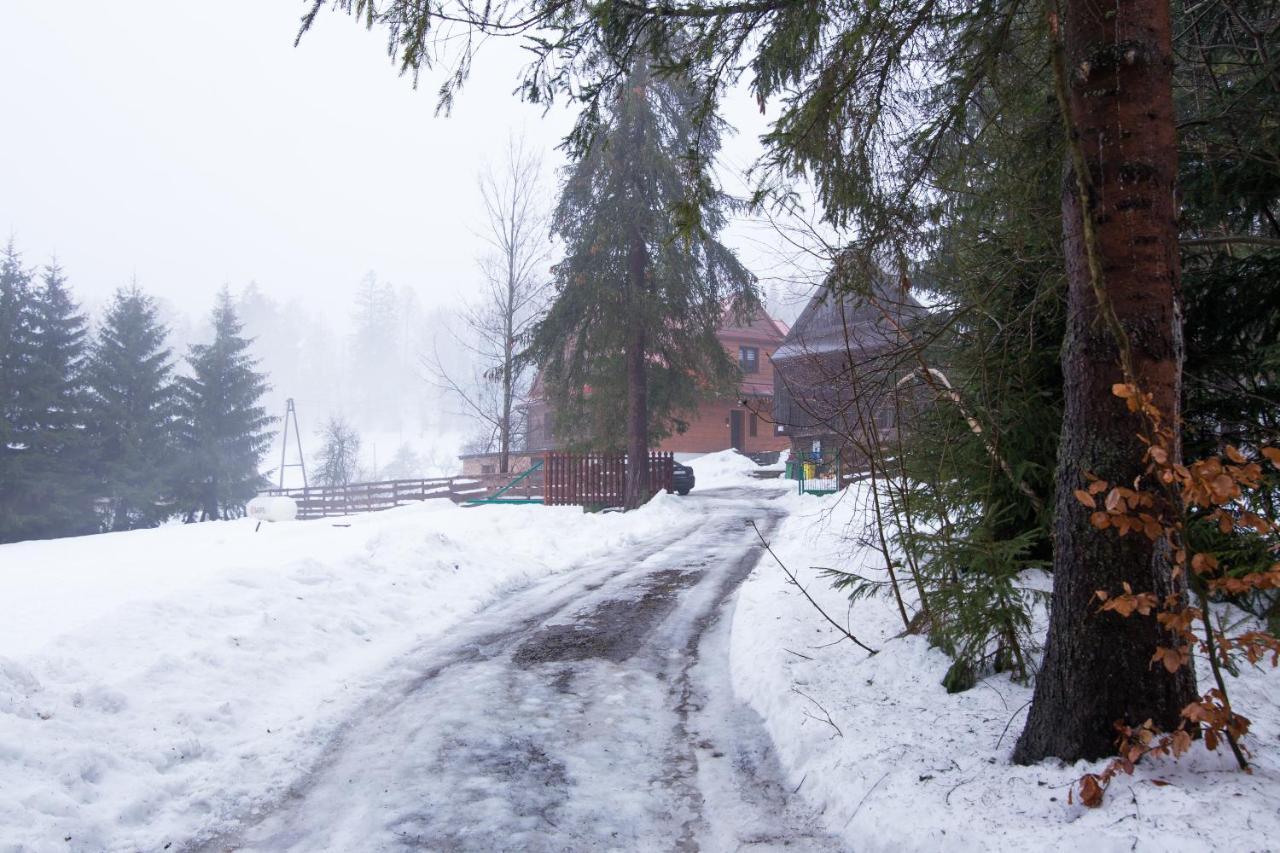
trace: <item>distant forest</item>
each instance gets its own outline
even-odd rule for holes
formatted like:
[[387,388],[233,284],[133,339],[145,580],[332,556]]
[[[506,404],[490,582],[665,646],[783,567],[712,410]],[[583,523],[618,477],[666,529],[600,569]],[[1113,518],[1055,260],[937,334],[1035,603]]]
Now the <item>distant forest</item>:
[[397,290],[371,274],[352,288],[351,333],[337,333],[316,314],[295,303],[279,304],[253,282],[237,294],[224,286],[207,316],[194,323],[135,283],[120,287],[100,310],[87,311],[76,298],[68,276],[57,263],[30,265],[12,240],[0,257],[0,542],[155,526],[168,520],[197,521],[242,516],[247,500],[277,477],[280,418],[287,398],[294,398],[308,464],[323,454],[322,432],[336,421],[368,436],[359,466],[360,476],[418,476],[452,470],[467,421],[453,412],[423,366],[426,353],[446,364],[461,358],[434,345],[445,315],[424,310],[407,287]]

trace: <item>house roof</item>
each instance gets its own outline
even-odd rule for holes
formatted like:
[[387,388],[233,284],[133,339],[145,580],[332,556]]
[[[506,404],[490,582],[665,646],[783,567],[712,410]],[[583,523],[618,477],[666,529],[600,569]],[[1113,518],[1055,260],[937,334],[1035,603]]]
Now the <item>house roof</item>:
[[732,305],[726,303],[720,328],[716,334],[722,339],[730,338],[736,341],[753,340],[771,346],[780,343],[787,334],[788,327],[774,318],[762,307],[750,317],[740,321],[736,316]]
[[773,355],[774,362],[844,350],[850,347],[864,354],[884,349],[901,340],[903,328],[924,314],[926,309],[881,271],[872,273],[870,285],[859,288],[847,279],[848,273],[837,261],[837,267],[810,300]]
[[917,322],[927,311],[883,271],[872,268],[869,282],[864,267],[848,255],[841,257],[817,294],[811,299],[774,354],[774,418],[795,436],[838,432],[854,399],[865,399],[873,403],[875,395],[891,387],[899,358],[907,354],[902,346]]

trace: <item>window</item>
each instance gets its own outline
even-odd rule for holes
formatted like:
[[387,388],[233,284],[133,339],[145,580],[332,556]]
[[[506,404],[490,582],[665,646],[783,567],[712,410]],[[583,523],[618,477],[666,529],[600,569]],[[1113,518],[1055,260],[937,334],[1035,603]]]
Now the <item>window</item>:
[[492,474],[496,473],[496,465],[492,464],[482,464],[481,469],[481,474]]
[[747,374],[753,374],[759,372],[759,350],[755,347],[746,347],[744,346],[740,348],[740,366],[743,372]]
[[750,415],[749,426],[749,435],[752,437],[756,437],[758,433],[758,416],[755,412]]

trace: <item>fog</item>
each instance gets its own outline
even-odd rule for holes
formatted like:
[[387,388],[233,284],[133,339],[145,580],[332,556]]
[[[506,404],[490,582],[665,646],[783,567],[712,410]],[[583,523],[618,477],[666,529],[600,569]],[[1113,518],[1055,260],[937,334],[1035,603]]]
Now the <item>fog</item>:
[[293,43],[303,5],[293,0],[238,0],[209,4],[133,0],[126,4],[8,0],[0,8],[0,108],[7,129],[0,140],[0,222],[35,259],[56,253],[85,299],[100,300],[130,278],[189,313],[204,311],[217,287],[256,281],[274,296],[299,298],[338,316],[360,279],[370,270],[395,284],[412,286],[426,303],[454,301],[474,275],[477,241],[471,231],[480,214],[474,175],[485,158],[499,153],[509,133],[526,131],[556,166],[554,147],[572,119],[564,109],[546,115],[510,96],[521,61],[512,44],[491,44],[451,117],[435,117],[431,81],[417,91],[389,65],[381,38],[336,15],[325,16],[295,50]]
[[[95,316],[115,288],[133,282],[162,301],[176,351],[201,338],[205,315],[224,284],[236,295],[273,385],[269,407],[278,412],[289,395],[298,399],[306,437],[331,413],[352,415],[370,433],[423,437],[431,452],[459,444],[467,427],[423,377],[420,362],[478,280],[482,214],[476,174],[517,134],[541,153],[549,188],[564,160],[556,147],[573,122],[570,110],[524,105],[512,94],[525,56],[514,41],[487,42],[450,116],[434,115],[437,78],[426,73],[418,90],[390,64],[381,32],[368,32],[343,15],[325,14],[297,48],[293,45],[304,4],[294,0],[227,0],[214,4],[135,0],[124,4],[6,0],[0,8],[0,222],[32,265],[58,258],[85,308]],[[739,219],[724,238],[770,286],[771,308],[788,319],[797,312],[806,273],[791,246],[760,221]],[[373,366],[352,361],[356,293],[371,280],[394,296],[397,336],[389,345],[397,360],[372,376]],[[726,115],[741,132],[726,140],[720,173],[729,190],[740,192],[766,122],[743,93],[732,95]],[[370,387],[394,389],[376,401]]]

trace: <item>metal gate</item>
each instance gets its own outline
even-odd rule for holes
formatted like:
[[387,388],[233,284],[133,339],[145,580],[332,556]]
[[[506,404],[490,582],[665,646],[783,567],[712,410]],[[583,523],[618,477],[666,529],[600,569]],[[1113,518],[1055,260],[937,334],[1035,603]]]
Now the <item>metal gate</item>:
[[825,495],[834,493],[842,488],[843,465],[839,453],[826,456],[820,452],[798,454],[799,458],[794,463],[794,475],[798,482],[799,494]]

